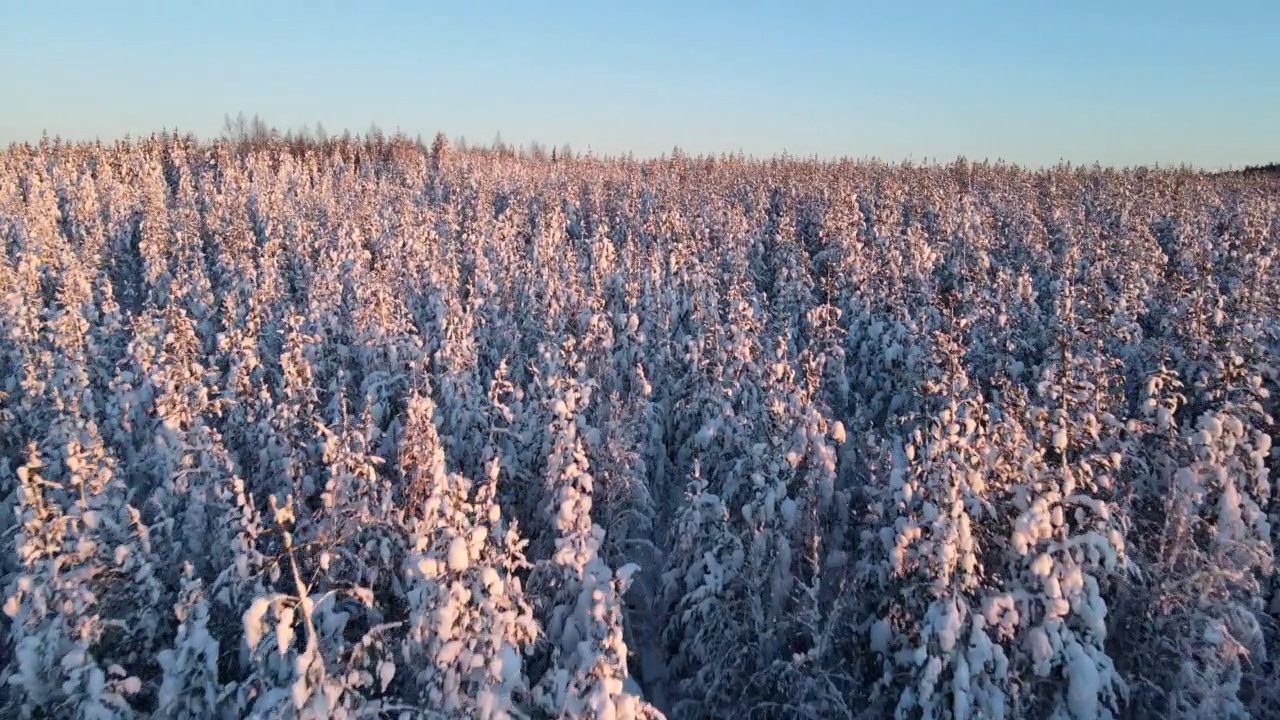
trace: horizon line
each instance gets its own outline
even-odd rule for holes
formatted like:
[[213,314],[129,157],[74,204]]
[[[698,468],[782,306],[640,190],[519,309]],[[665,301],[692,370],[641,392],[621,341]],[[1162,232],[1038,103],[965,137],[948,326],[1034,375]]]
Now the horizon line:
[[[742,149],[692,153],[677,144],[659,154],[644,154],[632,150],[616,153],[597,153],[589,143],[584,151],[577,150],[572,142],[549,144],[535,139],[520,143],[506,141],[499,130],[489,144],[469,142],[464,132],[451,137],[442,130],[430,134],[432,138],[443,136],[451,146],[466,152],[487,153],[508,151],[519,157],[534,158],[539,148],[546,153],[569,150],[573,157],[604,161],[617,160],[651,161],[670,160],[678,156],[688,160],[735,158],[756,162],[785,161],[827,164],[859,163],[921,167],[945,167],[963,162],[971,164],[1002,166],[1032,171],[1059,168],[1097,168],[1123,171],[1146,170],[1171,171],[1194,171],[1209,174],[1237,173],[1275,168],[1280,162],[1264,161],[1238,167],[1233,163],[1212,167],[1187,162],[1120,165],[1060,157],[1056,162],[1035,164],[1007,160],[1002,157],[977,159],[962,153],[943,161],[938,155],[917,157],[912,153],[898,160],[875,155],[825,154],[821,153],[793,154],[784,148],[762,156]],[[5,151],[21,146],[33,147],[47,141],[78,145],[129,142],[166,137],[193,139],[202,144],[261,142],[268,140],[273,132],[281,142],[287,140],[319,143],[327,141],[367,141],[381,136],[382,140],[411,142],[426,148],[429,144],[424,133],[406,131],[399,127],[389,133],[374,121],[363,133],[346,127],[334,132],[327,129],[322,122],[283,129],[264,121],[257,115],[247,119],[241,112],[237,117],[239,137],[230,136],[232,119],[228,113],[225,118],[222,132],[205,134],[175,126],[138,133],[127,131],[119,135],[72,138],[44,129],[37,140],[10,139],[2,146]]]

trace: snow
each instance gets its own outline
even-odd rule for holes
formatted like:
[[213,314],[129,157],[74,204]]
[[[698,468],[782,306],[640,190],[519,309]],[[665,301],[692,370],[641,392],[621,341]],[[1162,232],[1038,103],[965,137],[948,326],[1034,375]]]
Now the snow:
[[943,604],[938,624],[934,628],[942,652],[949,654],[954,650],[958,642],[964,619],[962,611],[957,600],[953,598]]
[[465,648],[464,642],[460,640],[454,640],[444,644],[436,655],[435,660],[439,665],[448,665],[454,663]]
[[844,444],[847,439],[845,425],[840,421],[835,421],[831,427],[830,434],[833,441],[838,444]]
[[[1279,216],[1269,185],[1189,171],[1050,168],[1035,172],[962,161],[945,167],[673,157],[660,161],[542,160],[395,141],[264,147],[158,138],[104,146],[51,142],[0,150],[0,370],[0,481],[6,482],[4,588],[3,717],[31,717],[42,707],[79,717],[278,717],[368,717],[430,710],[449,717],[728,717],[734,715],[998,718],[1024,711],[1029,690],[1047,718],[1153,717],[1169,706],[1243,716],[1279,647],[1264,608],[1275,609],[1274,412],[1280,317],[1270,292],[1280,280],[1267,239]],[[1136,616],[1156,643],[1124,636]]]
[[466,539],[459,537],[455,537],[449,544],[447,556],[447,565],[450,571],[455,572],[463,572],[469,567],[470,561],[468,545]]
[[1053,658],[1054,654],[1047,631],[1041,627],[1036,627],[1031,629],[1027,636],[1028,651],[1035,667],[1035,674],[1042,677],[1047,676],[1049,670],[1049,661]]
[[1068,436],[1066,430],[1061,427],[1054,432],[1052,439],[1052,444],[1055,450],[1062,451],[1066,450],[1068,443]]
[[1032,572],[1038,576],[1044,578],[1048,578],[1053,570],[1054,565],[1052,557],[1047,553],[1041,553],[1033,562],[1031,568]]
[[393,679],[396,671],[396,667],[394,663],[389,661],[384,661],[378,664],[378,676],[381,693],[386,691]]
[[243,615],[244,638],[250,650],[257,647],[265,633],[263,620],[272,602],[272,598],[266,597],[257,597],[250,605]]
[[1067,661],[1066,672],[1068,679],[1067,704],[1075,720],[1092,720],[1099,717],[1100,710],[1099,697],[1102,691],[1101,680],[1096,663],[1085,651],[1081,645],[1073,643],[1067,647]]
[[794,527],[796,518],[797,505],[794,499],[788,497],[781,502],[780,509],[782,518],[785,526],[788,528]]
[[892,630],[888,620],[882,618],[872,623],[870,633],[870,639],[871,649],[875,652],[886,655],[889,653],[892,640]]
[[283,607],[277,612],[276,629],[276,645],[277,651],[283,658],[292,648],[294,633],[294,619],[295,611],[293,607]]

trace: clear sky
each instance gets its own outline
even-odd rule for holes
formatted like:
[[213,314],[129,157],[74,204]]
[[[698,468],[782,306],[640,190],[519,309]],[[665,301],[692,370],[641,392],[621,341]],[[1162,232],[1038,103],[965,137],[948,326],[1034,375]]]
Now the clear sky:
[[438,130],[488,144],[499,131],[508,142],[568,143],[600,153],[726,152],[951,160],[958,155],[1039,165],[1064,160],[1118,165],[1185,162],[1211,168],[1280,161],[1280,0],[1116,0],[838,1],[674,0],[569,2],[561,0],[415,2],[243,1],[0,0],[0,142],[38,139],[43,131],[69,138],[112,138],[167,128],[216,135],[225,114],[245,111],[283,128],[321,121],[329,131],[381,128],[431,136]]

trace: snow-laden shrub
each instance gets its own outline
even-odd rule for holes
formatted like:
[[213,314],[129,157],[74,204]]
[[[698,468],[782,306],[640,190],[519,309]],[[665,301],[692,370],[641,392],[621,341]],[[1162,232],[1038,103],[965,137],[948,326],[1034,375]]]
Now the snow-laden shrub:
[[330,718],[354,718],[383,711],[391,704],[382,698],[395,674],[394,649],[387,638],[397,623],[367,625],[353,621],[378,615],[372,591],[360,586],[318,592],[303,577],[298,550],[288,529],[296,510],[291,497],[283,503],[273,508],[274,522],[280,530],[284,556],[280,561],[284,574],[281,585],[289,590],[255,596],[243,614],[242,654],[248,668],[247,677],[238,684],[236,701],[246,717],[311,719]]
[[428,398],[418,396],[409,400],[400,464],[402,473],[415,489],[410,506],[402,512],[409,545],[402,570],[407,618],[399,655],[405,667],[400,691],[415,702],[453,716],[497,720],[516,716],[517,708],[528,704],[529,685],[523,662],[539,632],[530,606],[524,598],[520,574],[525,569],[524,546],[514,526],[504,522],[496,499],[497,459],[491,461],[489,475],[475,486],[459,475],[448,473],[434,427],[434,406]]
[[622,597],[637,567],[631,564],[612,571],[603,558],[604,529],[593,522],[591,495],[594,485],[581,432],[596,433],[595,429],[579,427],[590,397],[585,388],[567,379],[552,378],[552,387],[556,392],[549,403],[550,453],[547,460],[544,513],[553,530],[554,553],[536,568],[530,587],[545,628],[549,657],[532,695],[540,708],[551,716],[590,720],[616,720],[651,717],[653,710],[633,693],[626,691],[628,651],[624,638],[621,615]]
[[986,564],[997,557],[1008,514],[997,509],[1013,479],[1002,472],[1002,443],[999,409],[987,405],[956,361],[962,348],[941,333],[935,339],[935,374],[925,382],[919,414],[903,420],[903,437],[894,441],[885,462],[886,477],[878,478],[869,500],[874,523],[863,534],[869,550],[860,563],[861,593],[872,615],[866,626],[867,648],[881,663],[875,695],[884,695],[885,710],[895,716],[954,719],[1015,717],[1019,712],[1008,650],[1020,618],[1011,593],[997,583]]

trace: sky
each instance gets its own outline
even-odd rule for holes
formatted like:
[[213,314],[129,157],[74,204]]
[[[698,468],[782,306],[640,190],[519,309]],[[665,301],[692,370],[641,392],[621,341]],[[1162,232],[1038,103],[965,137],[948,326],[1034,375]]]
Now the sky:
[[0,0],[0,143],[38,140],[44,132],[70,139],[108,139],[174,128],[207,137],[219,134],[226,114],[256,114],[280,129],[321,122],[329,132],[364,132],[372,125],[430,138],[438,131],[476,143],[535,141],[603,154],[659,155],[677,146],[686,152],[926,160],[999,159],[1034,166],[1066,161],[1120,166],[1185,163],[1214,169],[1280,160],[1280,1],[1141,0],[809,1],[648,0],[641,2],[542,0],[359,2],[240,0]]

